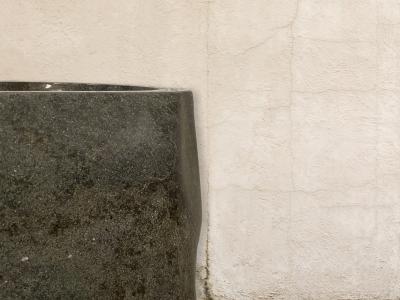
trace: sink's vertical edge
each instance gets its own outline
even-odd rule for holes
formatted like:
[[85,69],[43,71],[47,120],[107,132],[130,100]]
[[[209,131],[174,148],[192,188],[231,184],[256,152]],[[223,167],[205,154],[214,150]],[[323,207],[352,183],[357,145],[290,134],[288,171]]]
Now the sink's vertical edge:
[[[180,93],[180,99],[178,105],[178,116],[179,114],[178,129],[178,170],[177,174],[181,185],[183,197],[190,213],[189,218],[192,228],[193,243],[189,255],[193,265],[192,272],[187,278],[190,285],[194,286],[195,282],[195,272],[197,247],[201,226],[201,218],[202,212],[199,167],[198,155],[196,137],[194,110],[194,101],[192,92],[186,91]],[[195,291],[193,291],[193,297],[195,297]]]

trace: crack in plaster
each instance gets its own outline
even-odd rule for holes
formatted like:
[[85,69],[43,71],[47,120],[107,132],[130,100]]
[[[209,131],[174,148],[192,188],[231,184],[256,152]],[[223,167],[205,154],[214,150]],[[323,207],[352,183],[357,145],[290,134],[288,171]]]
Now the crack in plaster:
[[[203,292],[206,300],[214,300],[211,289],[210,284],[210,257],[209,253],[210,245],[210,207],[209,203],[210,187],[210,172],[208,166],[207,171],[207,185],[206,196],[207,202],[206,209],[207,213],[206,222],[206,234],[205,257],[205,276],[203,284]],[[209,60],[210,48],[209,42],[210,26],[210,12],[212,0],[208,0],[206,3],[207,6],[206,11],[207,14],[206,19],[206,69],[206,110],[207,112],[209,107],[210,91],[210,64]],[[210,137],[211,136],[207,135],[207,147],[209,150],[210,141]],[[207,129],[210,122],[210,120],[208,113],[206,119]],[[210,161],[210,154],[208,149],[207,152],[208,161]]]
[[289,24],[282,26],[276,27],[269,30],[274,32],[270,35],[263,39],[259,42],[249,47],[248,47],[241,51],[233,55],[236,56],[241,56],[247,54],[253,50],[254,50],[263,46],[275,36],[279,30],[287,29],[291,27],[292,26],[290,22]]
[[373,40],[362,40],[346,39],[340,40],[330,39],[312,38],[299,35],[295,35],[294,38],[296,39],[300,39],[314,42],[331,43],[343,44],[352,43],[359,43],[372,44],[376,42]]
[[291,92],[298,94],[303,94],[318,95],[328,93],[368,93],[375,92],[377,88],[375,85],[373,88],[365,89],[327,89],[316,91],[298,90],[294,90]]
[[[291,47],[290,66],[290,70],[291,76],[290,83],[289,116],[289,124],[290,128],[289,133],[289,151],[291,158],[290,172],[291,180],[291,189],[295,190],[294,168],[294,164],[293,139],[293,101],[294,79],[293,65],[295,52],[295,23],[298,16],[301,3],[299,2],[302,0],[297,0],[294,15],[290,25],[291,35]],[[289,198],[288,209],[288,219],[289,221],[287,231],[286,241],[288,246],[288,270],[287,279],[290,286],[292,279],[293,262],[292,243],[292,228],[291,219],[293,208],[292,209],[293,192],[290,192]]]
[[[374,204],[377,205],[379,193],[378,177],[379,153],[379,144],[380,136],[379,129],[380,131],[379,124],[379,105],[377,97],[378,95],[379,71],[379,54],[380,56],[379,49],[378,31],[379,23],[379,14],[377,8],[376,13],[376,30],[375,28],[376,34],[375,40],[376,46],[376,72],[375,103],[375,114],[376,118],[375,123],[375,129],[376,133],[375,140],[375,154],[374,177],[375,181],[374,200]],[[378,211],[379,210],[375,209],[374,214],[374,220],[375,224],[374,225],[373,236],[376,236],[378,233]],[[375,0],[376,7],[380,6],[379,5],[379,0]]]
[[324,188],[310,190],[300,189],[295,187],[288,189],[268,189],[264,187],[261,187],[257,185],[253,186],[243,186],[239,184],[228,184],[223,186],[217,187],[212,187],[216,191],[222,191],[229,188],[235,188],[244,191],[270,192],[273,193],[300,193],[309,194],[322,193],[341,192],[345,192],[357,189],[374,188],[375,186],[375,180],[372,181],[369,181],[359,185],[342,185],[334,189],[322,189]]
[[211,56],[218,54],[223,55],[230,55],[234,57],[238,56],[242,56],[247,54],[253,50],[257,49],[263,46],[273,38],[275,37],[277,33],[281,30],[288,29],[290,29],[292,25],[291,26],[292,22],[289,23],[281,26],[272,27],[267,29],[268,31],[272,32],[271,34],[260,40],[262,41],[257,42],[250,46],[242,50],[237,52],[221,51],[216,51],[212,52],[210,51],[208,55]]

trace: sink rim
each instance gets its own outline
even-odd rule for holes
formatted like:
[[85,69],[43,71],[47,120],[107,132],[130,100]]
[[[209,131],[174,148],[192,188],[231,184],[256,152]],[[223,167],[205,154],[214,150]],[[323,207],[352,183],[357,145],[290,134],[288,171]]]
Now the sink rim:
[[33,81],[0,81],[0,94],[3,93],[152,93],[175,92],[191,92],[187,89],[171,88],[133,85],[125,84],[103,83],[72,82]]

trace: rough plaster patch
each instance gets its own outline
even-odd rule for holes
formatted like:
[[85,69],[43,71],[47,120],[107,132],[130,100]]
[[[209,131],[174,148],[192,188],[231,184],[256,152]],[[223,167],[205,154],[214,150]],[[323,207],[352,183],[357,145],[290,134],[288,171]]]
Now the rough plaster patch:
[[[284,283],[289,270],[287,233],[288,225],[289,193],[285,193],[251,190],[246,190],[236,187],[229,187],[212,193],[210,197],[217,197],[221,201],[210,203],[210,209],[216,212],[214,216],[213,227],[220,230],[209,232],[212,243],[210,248],[211,268],[211,281],[214,287],[213,294],[218,295],[225,295],[228,299],[238,297],[237,292],[250,295],[245,299],[250,299],[259,295],[264,295],[274,292],[281,293],[285,287]],[[252,276],[242,276],[251,272]],[[242,212],[239,217],[237,210]]]
[[[211,282],[215,299],[396,299],[400,294],[396,282],[399,276],[397,203],[400,196],[398,168],[398,100],[392,91],[382,91],[377,88],[398,90],[397,27],[400,22],[397,1],[337,1],[301,0],[295,5],[288,6],[284,15],[277,6],[279,21],[269,18],[260,3],[257,11],[242,2],[215,4],[210,37],[211,44],[210,95],[214,101],[210,123],[210,148],[212,152],[210,175],[210,212],[211,216],[210,239]],[[282,220],[290,219],[281,237],[286,236],[285,244],[278,246],[274,244],[278,229],[256,218],[260,213],[271,218],[257,199],[262,194],[269,200],[282,193],[287,196],[287,215]],[[286,255],[281,261],[287,263],[275,279],[272,271],[265,275],[247,256],[268,258],[267,249],[272,243],[275,250]],[[236,22],[234,17],[239,11],[243,19],[252,17],[263,29]],[[242,231],[241,223],[250,233],[253,223],[260,225],[260,237]],[[268,234],[261,249],[257,247],[261,239],[262,227]],[[270,262],[261,265],[274,270],[275,262]],[[276,123],[277,117],[286,115],[286,121]],[[279,56],[268,49],[282,49]],[[253,281],[248,281],[249,273]]]
[[378,39],[379,43],[378,45],[379,49],[379,57],[380,63],[378,67],[378,83],[381,89],[390,89],[394,90],[399,89],[400,85],[400,61],[399,57],[400,35],[400,25],[395,25],[379,24],[379,35]]
[[338,188],[364,186],[374,182],[375,178],[374,172],[376,155],[376,98],[374,93],[336,92],[328,92],[319,94],[313,94],[295,93],[293,97],[293,105],[292,109],[293,123],[294,182],[295,189],[310,191],[322,189],[334,189]]
[[[376,15],[377,5],[376,0],[308,0],[301,0],[301,4],[295,26],[295,36],[300,37],[317,40],[342,41],[364,41],[375,42],[376,38]],[[355,11],[357,15],[355,18]]]
[[302,38],[296,39],[293,62],[294,82],[294,90],[301,92],[317,92],[333,90],[346,90],[350,91],[365,90],[369,90],[375,87],[376,83],[376,44],[368,42],[341,42],[314,40],[310,40]]

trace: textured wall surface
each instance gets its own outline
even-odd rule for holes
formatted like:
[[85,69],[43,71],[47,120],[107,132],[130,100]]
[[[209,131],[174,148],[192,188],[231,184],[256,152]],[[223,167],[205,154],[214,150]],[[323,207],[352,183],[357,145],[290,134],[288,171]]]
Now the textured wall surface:
[[400,217],[399,213],[400,179],[400,97],[399,89],[400,2],[387,0],[328,0],[230,1],[215,1],[210,4],[210,110],[209,134],[210,140],[210,233],[209,237],[210,281],[216,299],[394,299],[400,296]]
[[184,87],[194,89],[197,102],[197,122],[205,208],[204,219],[207,223],[199,251],[199,298],[228,300],[237,299],[396,299],[400,294],[400,1],[394,0],[148,0],[83,1],[73,0],[2,0],[0,4],[0,79],[111,82]]

